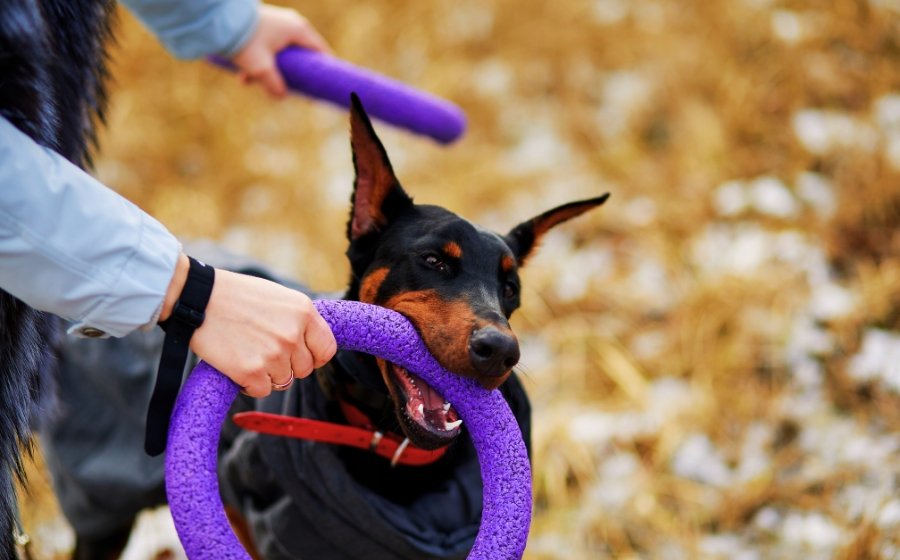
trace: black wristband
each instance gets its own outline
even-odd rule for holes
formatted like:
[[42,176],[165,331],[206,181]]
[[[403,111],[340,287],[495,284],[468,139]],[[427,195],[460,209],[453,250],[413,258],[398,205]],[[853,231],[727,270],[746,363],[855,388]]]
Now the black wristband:
[[145,452],[153,457],[165,451],[169,421],[181,385],[189,350],[189,343],[194,332],[204,321],[206,308],[211,294],[215,275],[215,268],[189,257],[190,266],[183,290],[170,315],[165,321],[158,322],[166,333],[161,354],[156,382],[148,409],[145,436]]

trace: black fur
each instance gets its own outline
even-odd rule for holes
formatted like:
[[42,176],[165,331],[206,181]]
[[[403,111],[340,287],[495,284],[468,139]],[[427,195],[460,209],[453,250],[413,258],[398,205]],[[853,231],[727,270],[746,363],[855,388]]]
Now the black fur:
[[[107,75],[103,45],[109,37],[113,2],[109,0],[1,0],[0,5],[0,114],[39,144],[53,149],[77,165],[84,165],[89,159],[89,146],[95,141],[94,122],[102,116],[106,97],[103,83]],[[56,329],[55,318],[28,306],[0,289],[0,559],[14,558],[15,478],[23,479],[22,450],[30,451],[30,423],[39,411],[39,403],[49,390],[46,381],[51,361],[51,338]]]

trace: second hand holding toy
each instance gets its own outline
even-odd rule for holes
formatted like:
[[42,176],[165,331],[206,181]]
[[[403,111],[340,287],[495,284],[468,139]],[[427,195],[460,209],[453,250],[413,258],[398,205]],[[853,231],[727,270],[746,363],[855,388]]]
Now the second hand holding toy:
[[[365,100],[367,112],[372,116],[395,126],[430,137],[443,144],[452,143],[464,133],[466,125],[465,114],[458,106],[446,100],[370,70],[365,69],[333,56],[298,47],[288,47],[277,54],[277,65],[291,91],[347,108],[350,101],[350,95],[353,91]],[[223,67],[233,69],[233,65],[225,59],[214,57],[210,61]]]

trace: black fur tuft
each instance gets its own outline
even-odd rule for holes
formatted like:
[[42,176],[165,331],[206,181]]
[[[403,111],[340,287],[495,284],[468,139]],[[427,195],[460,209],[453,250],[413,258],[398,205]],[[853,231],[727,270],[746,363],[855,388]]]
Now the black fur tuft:
[[0,462],[0,558],[12,558],[15,505],[15,479],[24,482],[22,451],[31,454],[30,427],[39,410],[40,404],[49,389],[44,381],[49,376],[52,365],[51,344],[56,319],[50,315],[36,311],[4,292],[0,292],[0,364],[3,369],[0,378]]
[[59,127],[58,111],[53,100],[52,59],[52,48],[46,24],[35,2],[27,0],[6,0],[0,4],[0,75],[4,76],[0,90],[0,114],[26,134],[52,148],[59,148],[55,141]]
[[[106,59],[103,47],[110,35],[110,20],[114,5],[113,0],[1,0],[0,9],[0,114],[38,143],[56,151],[77,165],[84,165],[89,159],[89,146],[96,141],[94,123],[102,119],[106,96],[103,84],[107,76]],[[57,330],[55,318],[32,308],[0,289],[0,559],[14,559],[15,481],[24,479],[22,452],[30,452],[30,426],[41,410],[40,403],[49,390],[47,383],[52,365],[51,340]]]

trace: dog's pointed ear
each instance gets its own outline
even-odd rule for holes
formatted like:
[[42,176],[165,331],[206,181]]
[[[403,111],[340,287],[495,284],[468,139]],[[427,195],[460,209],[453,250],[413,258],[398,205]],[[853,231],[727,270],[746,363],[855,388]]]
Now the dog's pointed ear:
[[609,192],[599,197],[573,202],[554,208],[516,226],[506,235],[505,240],[507,244],[511,248],[519,266],[522,266],[538,244],[541,237],[550,229],[555,226],[603,204],[609,197]]
[[404,191],[396,178],[384,147],[375,132],[358,96],[352,92],[350,114],[351,142],[355,174],[351,216],[348,225],[348,239],[354,240],[383,228],[396,213],[412,204],[412,200]]

